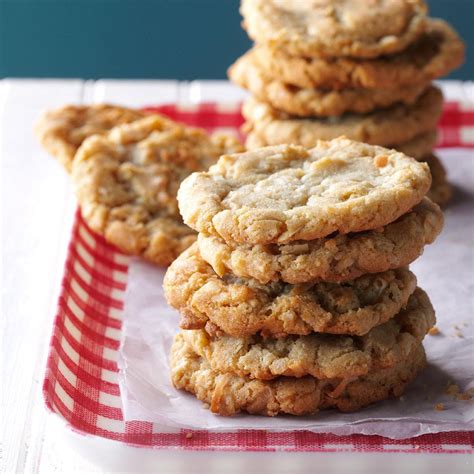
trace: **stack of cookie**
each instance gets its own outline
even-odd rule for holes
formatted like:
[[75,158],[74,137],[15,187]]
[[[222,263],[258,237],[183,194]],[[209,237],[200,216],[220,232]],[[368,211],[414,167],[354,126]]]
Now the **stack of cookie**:
[[243,147],[235,138],[224,134],[208,134],[203,130],[177,123],[163,116],[107,104],[84,106],[71,105],[46,112],[36,125],[36,132],[40,141],[49,152],[58,159],[71,176],[83,217],[91,228],[124,253],[139,256],[159,265],[168,265],[196,240],[196,233],[182,222],[178,209],[176,194],[181,181],[193,172],[208,169],[222,154],[242,151]]
[[168,269],[164,283],[167,301],[180,312],[182,330],[175,338],[170,359],[174,387],[191,392],[219,415],[232,415],[241,411],[272,416],[282,413],[297,415],[313,414],[321,409],[334,407],[342,411],[353,411],[373,402],[401,395],[405,387],[425,365],[425,356],[421,342],[435,321],[434,311],[427,295],[417,285],[416,276],[406,267],[421,254],[425,245],[433,242],[443,226],[443,216],[438,206],[424,196],[432,183],[428,166],[393,150],[340,138],[327,142],[321,141],[312,149],[291,145],[272,146],[223,157],[207,172],[194,173],[183,182],[178,193],[179,208],[185,223],[199,232],[198,241],[178,257]]
[[427,7],[422,0],[377,0],[371,1],[347,0],[307,2],[284,0],[242,0],[241,12],[244,18],[244,27],[257,44],[229,69],[229,77],[237,84],[251,91],[253,96],[243,106],[248,148],[289,143],[312,147],[318,139],[328,140],[343,135],[355,140],[397,149],[410,156],[428,163],[434,178],[430,198],[443,205],[449,198],[451,193],[443,165],[432,152],[436,142],[436,125],[442,110],[443,99],[439,90],[431,84],[432,80],[448,73],[462,63],[464,52],[463,43],[453,29],[442,20],[427,18]]

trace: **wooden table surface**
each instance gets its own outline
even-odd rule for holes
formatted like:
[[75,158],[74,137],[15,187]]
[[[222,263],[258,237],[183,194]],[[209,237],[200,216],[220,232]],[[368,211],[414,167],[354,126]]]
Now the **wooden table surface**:
[[[1,222],[2,248],[1,344],[0,349],[2,381],[0,472],[104,472],[102,467],[85,459],[63,443],[63,430],[44,409],[41,388],[50,335],[75,205],[70,182],[60,166],[41,149],[32,132],[33,126],[41,111],[71,103],[113,102],[130,106],[139,106],[171,102],[230,101],[240,100],[244,95],[242,91],[223,81],[180,83],[176,81],[141,81],[19,80],[0,80],[0,156],[2,163],[2,218]],[[435,471],[439,469],[472,472],[472,457],[467,455],[384,455],[383,462],[388,467],[396,458],[399,468],[403,464],[408,472]],[[333,466],[352,466],[351,472],[362,472],[369,459],[354,456],[349,460],[338,454],[338,459],[314,454],[300,458],[300,464],[286,464],[289,470],[314,464],[316,456],[321,465],[329,459]],[[473,100],[473,85],[445,81],[442,85],[448,100]],[[263,467],[272,453],[258,453],[252,468]],[[183,459],[197,468],[192,453],[182,453]],[[234,465],[227,463],[226,472],[236,472]],[[296,459],[297,454],[285,454],[287,460]],[[222,459],[227,453],[219,453]]]

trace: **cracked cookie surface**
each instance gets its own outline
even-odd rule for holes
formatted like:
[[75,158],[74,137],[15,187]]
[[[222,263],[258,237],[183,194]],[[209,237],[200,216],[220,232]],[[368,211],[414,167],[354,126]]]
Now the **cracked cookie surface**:
[[194,173],[182,183],[178,193],[179,208],[185,223],[197,231],[222,237],[225,241],[252,244],[277,243],[281,244],[300,239],[308,240],[327,236],[333,232],[346,233],[373,229],[387,224],[397,219],[420,201],[429,189],[431,178],[427,165],[416,161],[396,151],[352,141],[341,137],[328,142],[320,141],[317,146],[309,150],[299,146],[283,145],[258,149],[244,153],[222,156],[217,163],[206,172]]
[[272,379],[280,376],[301,377],[309,375],[319,379],[357,377],[367,374],[375,370],[391,367],[407,359],[409,355],[435,324],[435,314],[429,298],[423,290],[418,287],[410,297],[405,308],[387,322],[373,328],[364,336],[350,336],[315,333],[303,336],[290,336],[280,339],[266,339],[259,336],[241,337],[237,338],[226,336],[213,338],[204,330],[187,330],[182,333],[184,339],[200,357],[204,358],[215,371],[264,380]]
[[179,214],[176,194],[181,181],[192,172],[206,169],[215,162],[221,154],[243,150],[242,146],[232,137],[221,135],[207,135],[203,130],[180,125],[156,115],[151,115],[135,122],[115,128],[106,135],[96,135],[87,139],[79,149],[73,162],[72,177],[83,217],[92,229],[105,237],[107,241],[128,254],[141,256],[157,264],[167,265],[196,239],[195,233],[183,223]]
[[67,171],[71,171],[73,158],[77,150],[85,139],[93,135],[103,135],[109,132],[113,127],[132,122],[144,118],[147,114],[141,111],[114,105],[103,104],[95,105],[71,105],[45,112],[38,122],[35,128],[36,133],[43,147],[61,163]]
[[190,392],[207,405],[212,412],[225,416],[231,416],[243,411],[256,415],[275,416],[279,414],[304,415],[312,415],[323,409],[335,408],[343,412],[354,411],[375,402],[402,395],[406,387],[426,365],[426,356],[421,344],[417,345],[407,359],[392,367],[378,370],[357,378],[319,380],[310,376],[300,378],[282,377],[265,381],[237,376],[230,373],[221,373],[212,369],[207,361],[199,356],[183,338],[183,333],[179,333],[175,338],[171,353],[171,377],[173,385],[177,388]]
[[315,332],[339,334],[364,335],[374,327],[387,321],[400,312],[416,288],[416,277],[407,269],[400,269],[364,276],[342,284],[323,282],[292,285],[279,281],[268,284],[261,284],[254,280],[245,280],[231,275],[221,279],[208,263],[203,260],[195,244],[178,257],[169,268],[164,280],[165,294],[170,305],[178,309],[181,315],[181,329],[204,329],[213,336],[228,335],[235,337],[244,337],[259,334],[265,337],[281,338],[290,335],[305,335]]

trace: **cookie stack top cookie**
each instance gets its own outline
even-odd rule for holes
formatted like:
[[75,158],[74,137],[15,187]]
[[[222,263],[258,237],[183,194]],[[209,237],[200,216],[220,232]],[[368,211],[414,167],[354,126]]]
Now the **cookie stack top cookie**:
[[181,185],[178,196],[180,210],[185,222],[197,231],[219,236],[228,242],[258,244],[283,244],[296,240],[307,240],[324,237],[334,232],[345,234],[379,227],[392,222],[420,202],[429,188],[431,180],[428,166],[418,162],[396,151],[368,145],[342,138],[327,142],[321,141],[312,149],[289,145],[262,148],[248,153],[223,156],[208,172],[194,174]]
[[[424,358],[421,341],[435,322],[434,311],[427,295],[417,286],[416,277],[407,267],[442,230],[443,216],[438,206],[425,197],[431,182],[428,166],[394,150],[339,138],[331,141],[319,141],[313,149],[292,145],[273,146],[221,157],[207,172],[194,173],[183,181],[178,192],[179,207],[185,223],[198,232],[198,241],[176,259],[165,274],[164,287],[168,302],[180,311],[182,332],[175,338],[172,351],[172,379],[175,386],[189,391],[210,405],[213,412],[229,415],[242,411],[268,415],[287,413],[300,415],[335,406],[341,410],[353,410],[401,392],[422,366]],[[368,397],[367,393],[378,383],[382,384]],[[298,398],[302,388],[309,398]],[[410,373],[401,375],[402,367]]]
[[417,159],[431,163],[443,172],[436,174],[432,197],[444,203],[449,192],[442,164],[431,154],[436,142],[436,125],[442,110],[442,94],[430,82],[448,73],[460,65],[464,55],[464,45],[456,33],[445,21],[428,17],[426,4],[420,0],[375,0],[368,3],[360,0],[315,1],[273,0],[242,0],[241,7],[244,28],[257,44],[229,68],[229,78],[253,94],[243,106],[248,148],[288,143],[314,147],[318,139],[328,140],[344,135],[351,139],[394,148]]
[[244,17],[244,25],[251,37],[256,41],[284,49],[294,55],[319,56],[325,57],[338,56],[349,56],[369,58],[400,51],[420,36],[425,31],[427,7],[422,0],[375,0],[368,3],[363,0],[320,0],[307,2],[291,0],[242,0],[241,11]]

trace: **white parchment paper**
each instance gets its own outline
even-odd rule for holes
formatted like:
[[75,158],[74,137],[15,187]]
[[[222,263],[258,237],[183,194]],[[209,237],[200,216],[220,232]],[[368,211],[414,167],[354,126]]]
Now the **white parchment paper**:
[[[474,429],[474,405],[469,401],[458,401],[443,393],[448,380],[458,384],[462,391],[474,386],[474,158],[471,152],[464,150],[445,150],[442,155],[450,171],[451,180],[456,184],[455,197],[445,214],[446,224],[443,233],[434,244],[426,248],[424,255],[412,265],[420,286],[427,291],[436,309],[440,336],[426,336],[425,343],[429,365],[411,385],[402,400],[390,400],[373,405],[357,413],[344,414],[331,410],[309,417],[280,417],[272,418],[244,415],[227,418],[214,415],[192,396],[174,389],[170,382],[168,356],[173,336],[178,330],[178,314],[166,304],[162,288],[163,271],[138,259],[133,261],[130,267],[124,314],[123,340],[120,356],[120,383],[125,419],[130,420],[142,420],[156,422],[165,428],[188,428],[226,431],[239,429],[306,430],[344,435],[356,433],[381,435],[396,439],[443,431]],[[436,412],[433,405],[442,402],[446,410]]]

